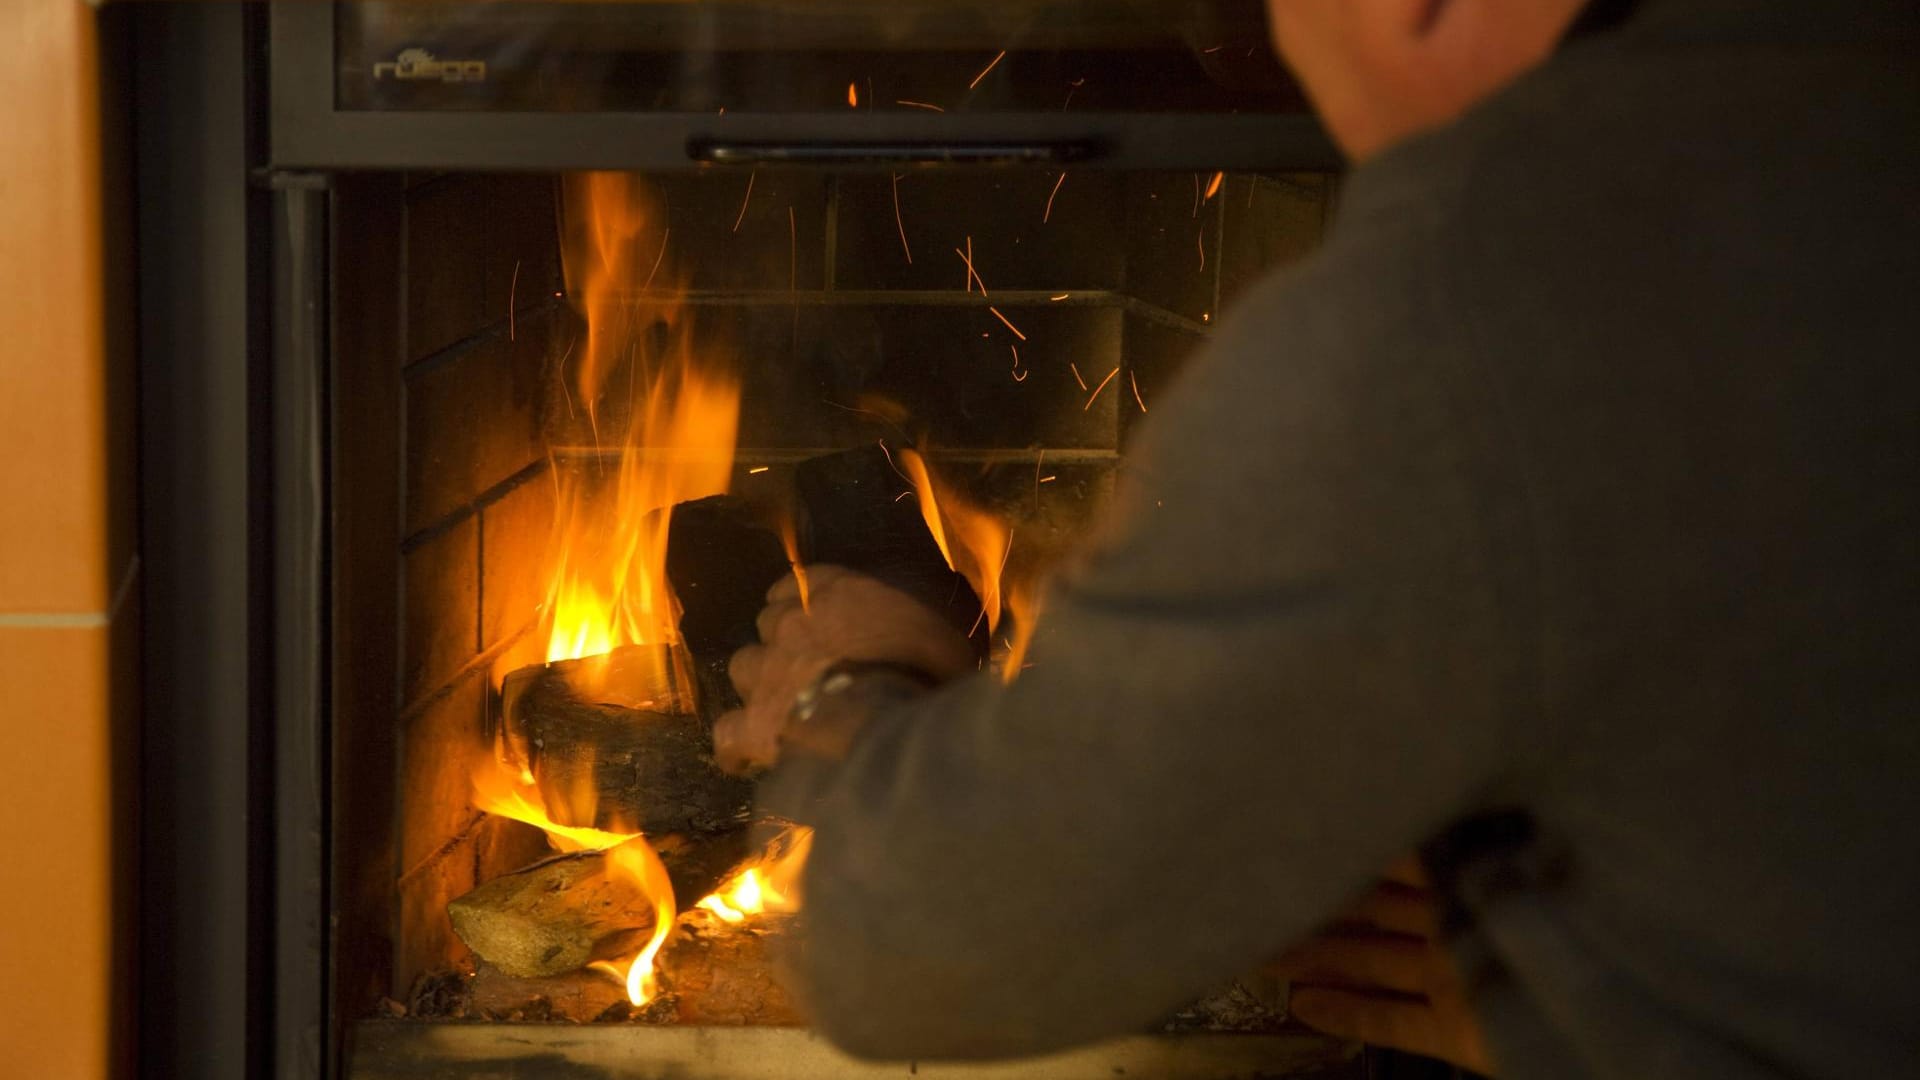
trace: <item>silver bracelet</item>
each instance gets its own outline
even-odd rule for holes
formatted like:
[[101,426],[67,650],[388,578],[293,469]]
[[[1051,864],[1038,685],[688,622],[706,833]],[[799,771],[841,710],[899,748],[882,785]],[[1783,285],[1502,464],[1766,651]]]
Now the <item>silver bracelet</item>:
[[921,669],[907,664],[883,661],[841,660],[824,669],[813,681],[796,694],[789,711],[789,723],[803,725],[809,723],[827,699],[844,694],[863,677],[886,675],[911,682],[924,691],[936,685],[936,680]]

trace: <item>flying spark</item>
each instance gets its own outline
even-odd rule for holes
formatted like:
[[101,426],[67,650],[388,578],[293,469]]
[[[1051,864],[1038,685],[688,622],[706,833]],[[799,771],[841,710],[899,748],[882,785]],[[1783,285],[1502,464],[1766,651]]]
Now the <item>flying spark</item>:
[[1104,389],[1117,375],[1120,369],[1116,366],[1109,374],[1094,390],[1083,408],[1083,411],[1090,410],[1091,406],[1100,396]]
[[732,229],[734,233],[738,232],[749,206],[754,183],[757,173],[757,169],[749,174],[749,180],[740,210]]
[[974,90],[979,84],[1004,58],[1006,54],[1006,50],[1001,50],[986,67],[978,73],[969,85],[968,90]]

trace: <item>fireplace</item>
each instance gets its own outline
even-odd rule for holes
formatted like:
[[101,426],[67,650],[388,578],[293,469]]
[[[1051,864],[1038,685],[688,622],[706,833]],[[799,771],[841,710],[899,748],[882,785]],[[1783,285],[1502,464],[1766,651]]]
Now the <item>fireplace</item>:
[[[256,267],[271,272],[255,347],[273,390],[253,416],[267,545],[255,554],[274,598],[257,662],[272,672],[266,786],[273,886],[253,910],[271,938],[253,1061],[299,1075],[849,1076],[910,1071],[853,1064],[814,1039],[774,976],[804,834],[719,803],[661,830],[617,815],[605,742],[573,769],[525,688],[613,651],[634,694],[566,686],[602,719],[646,713],[706,724],[726,691],[716,663],[739,619],[696,635],[691,622],[814,560],[866,559],[925,583],[979,645],[982,667],[1016,678],[1036,584],[1097,519],[1133,432],[1238,293],[1316,246],[1338,190],[1328,155],[1242,3],[1156,5],[1094,27],[1042,16],[1016,36],[977,3],[929,0],[899,7],[888,34],[943,32],[940,48],[909,53],[870,42],[875,5],[848,2],[811,21],[782,4],[292,6],[247,24],[265,56],[250,221]],[[1167,1018],[1166,1029],[1043,1062],[977,1068],[954,1075],[1366,1075],[1382,1063],[1285,1022],[1283,991],[1252,975]],[[562,894],[584,872],[637,912],[559,961],[508,957],[471,916],[526,918],[522,908],[486,907],[518,884]],[[643,630],[602,549],[646,547],[655,514],[679,506],[660,530],[661,633]],[[710,375],[738,389],[728,420],[679,430]],[[879,530],[914,549],[875,556],[833,539]],[[600,851],[638,832],[652,861],[624,870]],[[672,567],[697,529],[711,558],[692,571]],[[598,614],[573,628],[570,590],[595,594]],[[1140,13],[1182,9],[1164,41]],[[670,870],[669,910],[647,866]]]

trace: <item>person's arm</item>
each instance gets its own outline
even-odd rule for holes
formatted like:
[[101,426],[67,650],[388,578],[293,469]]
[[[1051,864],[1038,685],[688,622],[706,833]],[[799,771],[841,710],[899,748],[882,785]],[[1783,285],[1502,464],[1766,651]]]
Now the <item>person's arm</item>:
[[766,804],[817,827],[804,882],[806,937],[795,967],[812,1019],[853,1053],[926,1059],[1028,1053],[1141,1028],[1192,996],[1300,940],[1391,859],[1497,788],[1531,708],[1532,647],[1516,616],[1530,574],[1496,445],[1446,342],[1420,340],[1431,326],[1417,282],[1378,282],[1385,304],[1342,311],[1338,268],[1332,294],[1309,283],[1261,293],[1270,310],[1231,321],[1175,394],[1158,403],[1108,529],[1087,559],[1052,590],[1028,669],[1010,688],[976,676],[875,714],[837,762],[793,754],[761,788]]

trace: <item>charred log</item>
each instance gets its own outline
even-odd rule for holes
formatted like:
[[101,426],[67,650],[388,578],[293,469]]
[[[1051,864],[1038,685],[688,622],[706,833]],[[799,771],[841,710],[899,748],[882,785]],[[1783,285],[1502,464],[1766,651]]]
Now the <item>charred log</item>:
[[680,632],[692,659],[701,713],[709,721],[740,703],[726,670],[733,653],[757,641],[755,622],[770,587],[792,571],[785,550],[776,533],[760,524],[758,510],[743,501],[723,495],[675,506],[670,521],[666,571],[682,610]]
[[561,824],[696,838],[737,830],[747,820],[751,791],[749,783],[721,772],[712,758],[711,727],[693,710],[684,652],[664,647],[630,646],[599,657],[525,668],[508,675],[501,694],[502,711],[510,745],[522,754],[551,815]]
[[[972,634],[980,622],[981,602],[965,578],[951,569],[926,524],[916,499],[907,496],[915,489],[895,467],[887,452],[877,445],[812,458],[798,466],[795,476],[796,494],[803,512],[800,547],[807,561],[847,567],[883,581],[930,606],[962,634]],[[976,644],[983,656],[989,639],[976,633]]]

